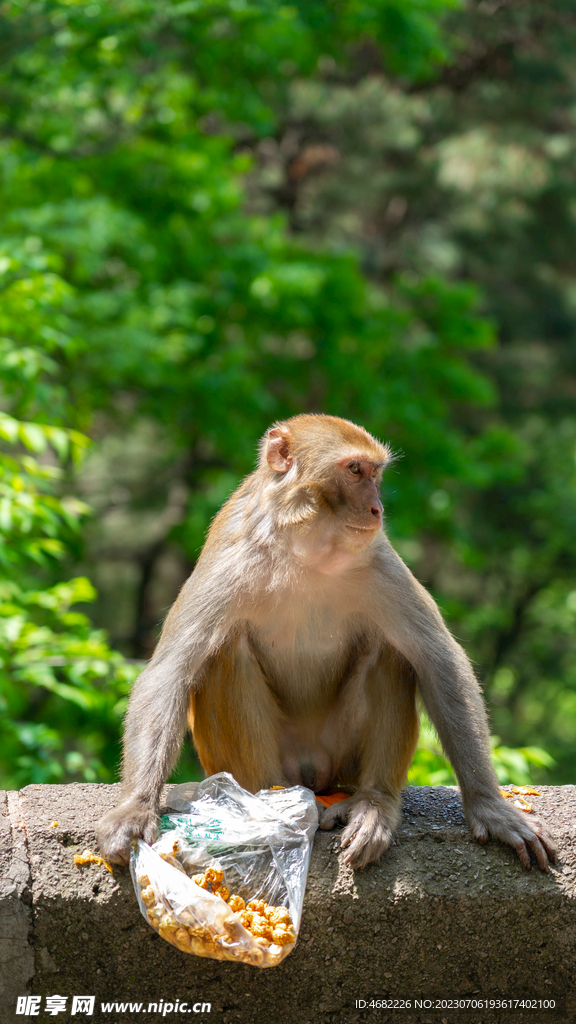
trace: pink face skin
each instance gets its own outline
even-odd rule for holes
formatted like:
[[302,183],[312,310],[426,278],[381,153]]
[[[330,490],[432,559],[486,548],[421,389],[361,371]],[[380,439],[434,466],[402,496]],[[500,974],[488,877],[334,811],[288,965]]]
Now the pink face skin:
[[331,513],[319,515],[312,524],[294,530],[291,537],[292,552],[300,563],[314,569],[324,575],[333,576],[355,567],[359,555],[370,545],[381,529],[383,520],[383,510],[378,491],[383,465],[359,458],[347,457],[336,464],[333,482],[322,493]]
[[378,491],[383,465],[366,460],[352,458],[342,459],[337,465],[340,488],[340,495],[345,504],[350,520],[346,525],[347,529],[355,531],[366,531],[373,533],[381,529],[383,517],[383,508]]

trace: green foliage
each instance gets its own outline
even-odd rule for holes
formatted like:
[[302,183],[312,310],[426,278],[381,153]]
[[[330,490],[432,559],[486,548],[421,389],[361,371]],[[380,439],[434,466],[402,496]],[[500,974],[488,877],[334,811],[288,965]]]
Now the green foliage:
[[[563,716],[573,713],[574,688],[564,686],[561,672],[574,673],[566,602],[574,587],[571,570],[547,590],[538,585],[565,548],[573,552],[572,416],[566,409],[564,427],[506,412],[512,404],[495,337],[507,315],[495,298],[487,313],[471,276],[490,288],[489,231],[525,223],[509,207],[516,192],[535,205],[544,161],[535,143],[527,171],[520,151],[470,114],[453,110],[438,80],[468,16],[449,0],[354,0],[284,4],[271,0],[118,0],[99,4],[66,0],[12,0],[0,8],[0,189],[0,255],[1,463],[0,529],[5,531],[0,583],[4,612],[2,692],[6,696],[1,769],[11,786],[31,779],[110,778],[117,757],[120,717],[129,679],[136,673],[73,606],[95,597],[85,576],[97,583],[93,618],[111,631],[113,646],[139,658],[149,653],[161,618],[197,555],[210,517],[254,462],[256,439],[273,419],[313,409],[350,417],[391,442],[399,457],[384,486],[390,531],[402,554],[433,587],[449,613],[473,642],[492,685],[499,732],[508,737],[515,728],[508,690],[498,690],[497,672],[509,668],[515,681],[541,658],[552,630],[558,629],[557,658],[546,677]],[[532,627],[508,657],[495,656],[528,592]],[[443,780],[444,765],[425,737],[412,778]],[[519,778],[534,761],[525,745],[523,765],[498,746],[497,762]],[[532,731],[545,697],[533,682],[525,717]],[[322,174],[306,170],[308,141],[319,143]],[[510,243],[502,251],[491,296],[512,260]],[[431,205],[402,232],[403,208]],[[450,10],[455,21],[447,33],[442,16]],[[519,526],[520,515],[530,518],[528,535]],[[96,442],[83,460],[87,434]],[[97,514],[85,524],[86,501]]]
[[[6,412],[0,414],[0,593],[0,769],[5,787],[14,789],[29,782],[55,782],[65,778],[112,779],[113,737],[118,730],[129,681],[134,678],[133,668],[107,646],[102,631],[94,630],[85,615],[71,609],[76,603],[91,601],[95,595],[90,582],[82,577],[47,587],[46,580],[72,544],[87,508],[77,497],[57,492],[63,477],[62,464],[75,464],[89,440],[76,430],[36,421],[21,420]],[[66,343],[59,311],[68,288],[56,275],[46,270],[45,260],[27,260],[13,252],[0,256],[4,284],[0,321],[4,387],[6,404],[15,412],[30,409],[52,420],[61,399],[61,385],[52,381],[58,367],[51,354]]]
[[465,366],[486,394],[452,404],[445,417],[458,438],[465,437],[466,473],[425,481],[426,501],[405,503],[403,473],[419,475],[428,453],[404,443],[410,429],[403,417],[388,428],[392,441],[405,452],[398,470],[398,504],[387,495],[390,533],[418,577],[434,590],[457,635],[471,653],[485,687],[494,728],[510,746],[526,747],[535,741],[553,753],[555,781],[573,781],[576,750],[576,649],[570,601],[576,585],[576,486],[575,461],[576,316],[573,241],[576,201],[574,138],[576,100],[573,61],[576,33],[570,3],[549,5],[535,0],[521,6],[474,4],[450,16],[447,26],[455,48],[449,67],[416,88],[403,85],[378,63],[369,76],[296,79],[284,128],[268,145],[255,147],[259,159],[251,180],[252,203],[260,209],[274,209],[279,194],[297,234],[333,248],[353,246],[361,255],[364,272],[387,291],[407,274],[420,283],[431,276],[446,282],[473,280],[481,287],[481,310],[493,325],[499,343],[468,353]]
[[110,650],[101,631],[94,630],[85,615],[69,609],[74,604],[91,600],[95,594],[88,580],[80,578],[39,591],[25,590],[6,581],[0,582],[0,653],[2,660],[0,671],[0,696],[3,712],[0,765],[5,785],[14,789],[30,782],[44,783],[64,781],[75,777],[90,781],[112,781],[111,761],[116,753],[112,739],[120,727],[129,685],[135,677],[134,667]]
[[[353,258],[315,251],[287,237],[282,219],[245,215],[242,182],[251,160],[234,149],[239,134],[270,132],[294,73],[313,73],[318,57],[353,47],[361,34],[374,38],[390,23],[390,61],[417,78],[444,56],[433,4],[348,4],[324,8],[327,24],[311,8],[239,1],[173,4],[131,0],[120,4],[5,3],[0,11],[4,56],[0,78],[0,178],[4,198],[0,260],[0,349],[3,393],[0,521],[4,544],[0,555],[2,740],[1,770],[7,786],[72,778],[110,778],[128,683],[136,673],[73,606],[96,597],[85,577],[60,584],[57,561],[77,559],[80,521],[88,509],[73,493],[75,468],[98,410],[122,429],[140,416],[152,417],[167,436],[167,461],[186,446],[229,451],[230,431],[252,442],[270,418],[290,411],[310,389],[309,360],[320,350],[315,387],[326,390],[350,357],[345,344],[368,318],[364,343],[372,361],[379,362],[378,339],[401,332],[411,312],[381,308],[371,301]],[[200,545],[207,519],[252,460],[241,444],[229,466],[214,473],[211,454],[200,469],[187,515],[172,529],[174,538],[192,558]],[[413,46],[399,55],[398,31],[407,27]],[[137,397],[123,414],[120,398],[128,392]]]
[[493,763],[500,783],[505,784],[525,785],[534,782],[532,765],[537,774],[542,775],[542,770],[552,768],[555,763],[553,758],[545,751],[538,747],[523,747],[514,749],[500,745],[499,737],[491,737]]
[[[538,747],[512,748],[500,745],[500,737],[491,736],[491,757],[500,784],[524,785],[533,783],[546,775],[546,770],[554,767],[555,762],[547,752]],[[445,757],[435,732],[427,716],[423,713],[421,723],[418,746],[408,773],[408,782],[412,785],[456,785],[457,781],[450,765]]]
[[449,763],[444,756],[441,747],[431,724],[426,715],[422,714],[418,744],[408,775],[408,783],[412,785],[456,785],[456,779]]

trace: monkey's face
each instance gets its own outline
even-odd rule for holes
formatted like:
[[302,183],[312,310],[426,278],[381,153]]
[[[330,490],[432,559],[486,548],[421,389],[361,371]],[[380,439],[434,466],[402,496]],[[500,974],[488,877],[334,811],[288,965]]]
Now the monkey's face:
[[326,497],[336,513],[340,526],[358,546],[365,547],[382,527],[383,509],[379,493],[382,465],[365,459],[352,457],[343,459],[336,464],[334,477],[332,485],[328,487]]
[[325,574],[331,575],[346,571],[355,565],[359,555],[369,547],[381,529],[383,510],[378,491],[381,469],[377,464],[358,457],[344,459],[335,464],[329,479],[316,488],[312,514],[292,528],[290,540],[292,552],[298,561]]
[[293,527],[298,554],[307,562],[331,562],[341,554],[347,564],[361,551],[369,546],[382,527],[383,511],[379,493],[382,471],[391,458],[390,449],[373,438],[363,429],[339,418],[319,414],[299,416],[270,428],[264,440],[261,457],[261,469],[269,475],[271,469],[276,479],[273,490],[276,520],[283,527]]

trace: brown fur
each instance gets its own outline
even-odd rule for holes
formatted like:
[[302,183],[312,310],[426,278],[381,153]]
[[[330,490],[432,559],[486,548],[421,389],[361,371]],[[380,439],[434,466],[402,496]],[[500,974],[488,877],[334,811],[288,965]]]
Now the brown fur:
[[501,799],[490,759],[486,718],[479,689],[467,657],[446,628],[434,602],[395,553],[382,530],[382,508],[378,494],[381,471],[390,460],[390,451],[362,428],[336,417],[306,414],[274,425],[263,439],[258,466],[216,516],[198,565],[170,612],[153,659],[134,687],[125,728],[122,804],[100,823],[99,839],[105,856],[125,863],[133,835],[153,840],[159,794],[179,748],[187,716],[205,772],[229,771],[251,792],[272,785],[303,784],[318,792],[338,784],[355,789],[351,798],[324,811],[321,828],[347,823],[341,839],[347,862],[358,868],[378,859],[390,844],[399,813],[400,792],[417,740],[416,691],[421,694],[459,779],[465,811],[475,837],[484,842],[490,834],[514,846],[525,868],[530,866],[530,849],[544,870],[555,856],[554,846],[534,819],[528,820]]

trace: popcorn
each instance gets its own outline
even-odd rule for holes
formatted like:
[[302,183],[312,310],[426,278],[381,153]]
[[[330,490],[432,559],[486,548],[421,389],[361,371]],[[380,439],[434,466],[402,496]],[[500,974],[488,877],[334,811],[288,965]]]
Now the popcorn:
[[152,906],[156,901],[155,893],[152,887],[148,884],[145,888],[142,889],[141,896],[142,900],[147,907]]
[[[278,964],[287,951],[284,947],[293,945],[296,938],[287,908],[268,905],[264,899],[251,900],[246,906],[244,899],[235,893],[231,895],[223,880],[223,870],[209,867],[204,873],[192,876],[192,880],[200,888],[220,897],[223,902],[223,915],[216,916],[213,923],[198,920],[193,908],[186,908],[176,916],[157,896],[148,874],[142,873],[137,877],[141,889],[140,896],[145,907],[148,921],[161,937],[184,952],[222,960],[234,960],[258,966]],[[254,947],[248,948],[242,942],[245,928],[254,939]]]
[[312,839],[318,821],[315,795],[303,787],[248,793],[228,773],[220,773],[198,784],[187,783],[170,792],[169,813],[162,813],[158,823],[158,835],[152,847],[141,839],[133,840],[130,862],[131,875],[142,914],[158,934],[182,953],[266,968],[282,962],[294,947],[301,914]]
[[[295,937],[288,909],[281,906],[277,907],[269,905],[262,899],[249,901],[247,905],[240,896],[234,894],[228,897],[228,888],[222,884],[223,872],[218,869],[209,869],[202,875],[195,875],[193,879],[196,884],[205,889],[210,890],[211,884],[213,893],[222,895],[232,910],[238,914],[242,926],[254,936],[259,945],[266,947],[274,944],[282,947],[295,942]],[[226,896],[221,891],[225,890]]]

